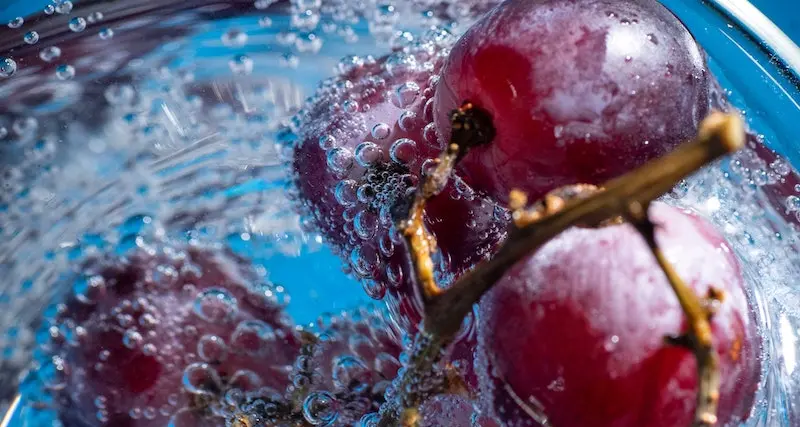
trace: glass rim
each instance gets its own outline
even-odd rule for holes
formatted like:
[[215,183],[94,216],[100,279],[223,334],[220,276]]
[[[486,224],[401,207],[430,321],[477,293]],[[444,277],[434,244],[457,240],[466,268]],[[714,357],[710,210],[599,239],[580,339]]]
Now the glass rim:
[[769,57],[790,74],[789,79],[794,85],[800,89],[800,47],[770,19],[748,0],[710,0],[706,3],[720,13],[730,17],[752,40],[756,45],[767,53]]

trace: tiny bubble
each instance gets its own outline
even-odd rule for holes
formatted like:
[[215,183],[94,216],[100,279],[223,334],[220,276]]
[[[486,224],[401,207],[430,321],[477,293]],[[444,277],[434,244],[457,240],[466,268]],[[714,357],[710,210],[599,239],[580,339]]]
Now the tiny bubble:
[[15,18],[14,18],[8,22],[8,27],[14,29],[20,28],[24,23],[24,19],[21,17],[17,17]]
[[31,32],[26,33],[23,38],[26,44],[32,45],[37,43],[39,40],[39,36],[38,32],[34,31],[29,31]]
[[75,32],[79,32],[84,31],[87,25],[86,20],[82,17],[75,17],[70,20],[68,25],[71,31]]

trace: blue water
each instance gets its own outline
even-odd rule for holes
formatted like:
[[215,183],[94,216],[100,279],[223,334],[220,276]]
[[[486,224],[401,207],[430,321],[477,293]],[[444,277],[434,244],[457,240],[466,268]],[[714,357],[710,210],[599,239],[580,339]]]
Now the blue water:
[[[800,42],[800,2],[793,0],[749,0],[756,6],[769,18],[774,22],[791,38],[796,42]],[[45,5],[53,3],[49,0],[3,0],[0,6],[0,22],[5,22],[17,16],[27,16],[35,13],[43,9]],[[79,4],[80,0],[76,0],[74,3]]]

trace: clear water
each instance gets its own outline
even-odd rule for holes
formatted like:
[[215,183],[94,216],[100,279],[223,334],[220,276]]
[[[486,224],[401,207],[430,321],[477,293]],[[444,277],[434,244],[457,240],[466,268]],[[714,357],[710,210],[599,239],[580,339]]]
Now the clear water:
[[[103,251],[126,252],[138,242],[164,239],[222,241],[260,266],[271,282],[283,286],[291,297],[287,310],[299,325],[314,321],[322,312],[349,309],[369,300],[357,282],[342,272],[341,264],[316,235],[305,230],[288,197],[290,176],[284,162],[292,139],[287,129],[292,117],[321,80],[332,75],[345,55],[381,55],[419,35],[426,26],[440,25],[457,34],[493,0],[458,2],[426,0],[403,1],[341,0],[152,2],[130,0],[111,3],[85,1],[74,5],[64,0],[36,15],[0,28],[0,79],[0,371],[0,400],[5,402],[16,393],[18,373],[30,364],[43,309],[73,288],[69,278],[76,261]],[[800,187],[785,189],[795,173],[788,164],[800,165],[800,151],[794,127],[800,120],[800,96],[796,76],[754,43],[740,27],[703,3],[687,0],[662,1],[684,20],[711,56],[713,69],[736,106],[746,112],[749,125],[789,161],[767,160],[752,150],[725,161],[678,186],[668,199],[703,210],[727,235],[744,262],[767,342],[760,401],[747,426],[790,426],[800,422],[800,372],[797,365],[800,331],[799,246]],[[35,403],[45,401],[35,380],[28,382],[16,425],[52,426],[51,411],[35,410]]]

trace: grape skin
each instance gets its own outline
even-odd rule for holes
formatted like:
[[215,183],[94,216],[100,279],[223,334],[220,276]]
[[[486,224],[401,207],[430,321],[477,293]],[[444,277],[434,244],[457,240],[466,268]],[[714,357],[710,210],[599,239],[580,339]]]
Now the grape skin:
[[507,1],[490,12],[466,33],[452,50],[442,71],[442,79],[435,97],[435,119],[441,135],[449,135],[449,112],[466,99],[491,112],[495,120],[497,136],[492,144],[473,150],[457,168],[469,184],[499,201],[507,202],[509,193],[514,187],[526,191],[531,199],[537,199],[555,188],[576,183],[600,184],[669,151],[682,141],[694,137],[699,122],[708,112],[713,79],[708,72],[704,55],[690,33],[674,15],[654,0],[629,1],[591,0],[578,2],[565,0],[537,0],[533,1]]
[[[393,224],[403,216],[423,171],[442,150],[435,133],[431,133],[433,89],[437,80],[434,76],[441,65],[443,54],[453,40],[440,34],[437,43],[421,42],[419,51],[412,51],[418,65],[427,61],[431,67],[399,68],[400,58],[409,58],[398,53],[376,59],[350,60],[360,65],[347,69],[335,78],[323,83],[315,96],[298,116],[299,142],[294,148],[291,165],[298,194],[298,206],[304,215],[347,264],[346,268],[362,281],[371,298],[382,299],[388,293],[387,302],[397,322],[406,330],[413,331],[421,319],[421,301],[415,294],[409,260],[403,239]],[[490,254],[505,235],[508,216],[505,209],[454,178],[440,195],[431,200],[426,208],[426,226],[436,238],[438,251],[434,261],[439,282],[444,286]],[[415,154],[400,162],[392,153],[392,146],[404,139],[413,141]],[[374,155],[368,165],[358,155],[363,144],[371,144]],[[398,92],[415,85],[419,88],[408,93],[406,101],[399,102]],[[361,199],[358,191],[366,185],[372,193]],[[408,126],[401,125],[403,115],[416,117]],[[344,159],[341,165],[333,154],[353,157],[352,163]],[[366,230],[360,225],[364,219],[368,225]]]
[[[664,345],[663,336],[675,336],[686,330],[685,318],[675,296],[643,240],[631,225],[625,224],[596,229],[571,229],[546,244],[540,251],[518,263],[482,300],[479,308],[483,321],[479,323],[479,378],[484,395],[491,396],[489,406],[510,426],[538,426],[514,401],[538,402],[552,424],[564,427],[592,426],[603,427],[651,426],[658,427],[691,425],[696,395],[696,363],[690,350]],[[721,235],[704,219],[657,202],[650,210],[657,228],[657,241],[682,279],[699,295],[705,295],[711,284],[726,293],[712,321],[713,343],[720,359],[721,375],[719,426],[749,417],[760,376],[760,341],[753,312],[749,306],[738,262]]]
[[[278,302],[265,297],[256,287],[260,279],[244,260],[218,248],[194,246],[164,246],[152,254],[142,249],[123,257],[106,256],[88,261],[83,265],[81,274],[101,278],[104,285],[89,297],[75,293],[67,299],[50,327],[59,331],[48,345],[51,360],[60,360],[64,367],[54,381],[65,386],[53,391],[63,423],[74,426],[161,427],[172,421],[175,426],[214,426],[224,423],[224,419],[211,413],[210,408],[224,409],[223,397],[226,391],[236,389],[246,392],[266,387],[281,390],[288,385],[289,379],[285,369],[290,366],[300,346],[300,341],[292,323]],[[221,290],[236,299],[236,309],[226,313],[209,308],[213,321],[203,319],[197,314],[196,303],[203,292],[214,289]],[[207,393],[192,392],[183,385],[185,369],[195,363],[205,363],[219,378],[201,385]],[[213,336],[223,341],[226,349],[220,352],[217,340],[210,344],[204,339]],[[265,328],[252,330],[265,333],[257,337],[246,325]],[[126,332],[134,330],[140,335],[136,338]]]

